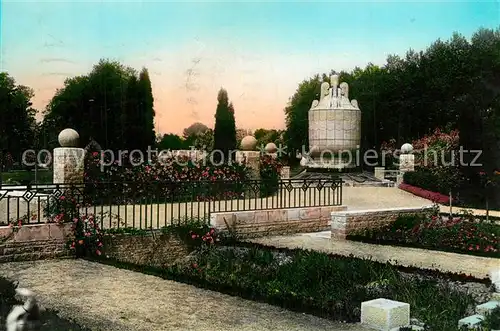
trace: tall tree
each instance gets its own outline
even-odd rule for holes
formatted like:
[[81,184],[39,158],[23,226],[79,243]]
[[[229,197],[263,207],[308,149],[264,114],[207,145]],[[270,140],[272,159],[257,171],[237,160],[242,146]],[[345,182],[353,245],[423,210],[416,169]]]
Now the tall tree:
[[144,129],[143,130],[141,137],[143,149],[147,148],[147,146],[153,146],[155,141],[154,118],[155,114],[154,107],[154,99],[152,91],[152,86],[147,68],[143,68],[139,74],[138,93],[139,91],[140,108],[143,118],[141,123],[144,123],[140,126]]
[[24,150],[34,148],[34,142],[36,123],[35,118],[36,110],[33,110],[31,100],[34,95],[34,91],[28,87],[16,84],[15,80],[3,71],[0,75],[0,151],[2,160],[8,152],[18,163]]
[[221,152],[214,153],[214,162],[220,162],[222,157],[225,162],[228,162],[230,157],[229,152],[236,149],[236,131],[234,113],[234,108],[229,102],[227,91],[221,88],[217,96],[218,103],[215,115],[214,138],[214,151],[217,150]]

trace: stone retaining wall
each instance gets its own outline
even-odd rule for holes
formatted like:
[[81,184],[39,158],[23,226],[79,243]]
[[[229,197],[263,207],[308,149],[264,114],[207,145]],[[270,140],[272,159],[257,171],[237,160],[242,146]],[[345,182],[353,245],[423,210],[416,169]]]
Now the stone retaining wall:
[[122,262],[161,268],[172,264],[179,259],[186,257],[191,251],[185,243],[174,234],[164,234],[159,231],[155,231],[151,233],[143,235],[131,234],[107,235],[103,238],[103,256]]
[[279,235],[297,233],[302,233],[322,231],[329,229],[331,220],[331,213],[346,210],[347,206],[330,206],[326,207],[309,207],[261,210],[233,212],[212,213],[210,221],[211,226],[220,230],[227,230],[229,225],[230,230],[234,230],[240,237],[251,238],[274,235]]
[[35,260],[65,257],[71,256],[71,253],[65,244],[72,235],[71,224],[62,224],[62,225],[51,223],[53,224],[42,224],[24,225],[14,231],[12,227],[4,226],[0,227],[0,262],[23,261]]
[[332,239],[338,239],[343,240],[348,235],[355,231],[370,228],[378,228],[389,224],[393,222],[401,215],[412,215],[430,212],[435,208],[432,205],[427,207],[417,208],[397,208],[381,209],[363,210],[345,211],[333,213],[331,215],[331,229]]

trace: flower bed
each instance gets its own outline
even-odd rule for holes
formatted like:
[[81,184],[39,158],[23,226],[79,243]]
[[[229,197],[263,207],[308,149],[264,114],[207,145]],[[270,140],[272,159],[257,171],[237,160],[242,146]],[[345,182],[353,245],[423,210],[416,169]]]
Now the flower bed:
[[442,204],[446,204],[449,203],[449,196],[440,193],[434,192],[429,191],[421,188],[410,185],[405,183],[400,183],[399,188],[403,190],[423,198],[428,199],[436,203]]
[[435,215],[431,216],[400,216],[393,224],[377,229],[364,229],[347,236],[347,240],[353,240],[371,243],[405,246],[437,250],[499,258],[500,258],[500,226],[493,223],[485,222],[480,222],[462,217],[456,217],[451,219]]
[[206,160],[194,160],[186,156],[154,158],[145,163],[140,160],[132,162],[128,159],[112,162],[101,158],[98,152],[88,154],[86,161],[85,179],[86,186],[85,195],[92,198],[92,202],[96,204],[104,204],[157,202],[164,203],[193,201],[222,200],[270,196],[276,192],[278,185],[281,164],[267,155],[260,159],[262,181],[255,183],[249,180],[250,168],[244,163],[235,163],[215,165]]
[[[382,297],[409,303],[412,308],[412,316],[427,324],[428,330],[443,331],[457,331],[457,321],[472,312],[478,302],[472,293],[467,292],[467,287],[453,286],[455,280],[472,282],[473,279],[458,275],[445,274],[434,271],[417,271],[413,268],[403,268],[362,259],[301,250],[278,249],[255,244],[246,244],[240,243],[236,246],[228,246],[224,240],[216,242],[209,239],[204,241],[200,248],[185,259],[172,266],[161,269],[122,263],[99,257],[101,262],[139,271],[225,293],[281,306],[291,310],[308,313],[327,318],[350,322],[359,322],[361,302]],[[486,290],[488,285],[474,280]],[[446,314],[443,314],[442,303],[446,303]],[[199,240],[193,232],[193,240]]]

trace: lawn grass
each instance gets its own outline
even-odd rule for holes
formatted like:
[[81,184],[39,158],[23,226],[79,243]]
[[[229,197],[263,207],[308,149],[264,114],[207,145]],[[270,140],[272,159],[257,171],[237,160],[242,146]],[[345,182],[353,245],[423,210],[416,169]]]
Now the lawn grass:
[[42,170],[38,170],[36,177],[34,171],[19,170],[6,172],[1,173],[2,179],[2,184],[15,184],[26,185],[30,183],[32,184],[36,183],[41,184],[48,184],[52,182],[53,176],[53,171],[44,169]]

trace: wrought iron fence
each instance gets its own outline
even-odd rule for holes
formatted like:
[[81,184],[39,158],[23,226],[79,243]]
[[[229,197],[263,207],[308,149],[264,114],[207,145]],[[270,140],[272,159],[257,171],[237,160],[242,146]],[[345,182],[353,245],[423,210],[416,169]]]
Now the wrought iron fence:
[[76,184],[54,184],[21,186],[7,185],[0,185],[0,224],[4,225],[12,222],[33,223],[41,223],[57,221],[61,214],[68,210],[69,203],[79,215],[92,215],[99,221],[102,228],[130,227],[139,228],[158,228],[188,219],[209,219],[211,213],[222,212],[342,205],[342,180],[335,177],[327,180],[323,179],[282,180],[270,182],[260,180],[230,181],[162,182],[107,182]]

